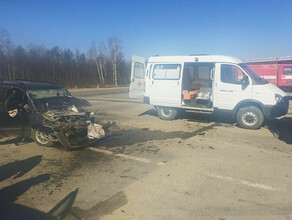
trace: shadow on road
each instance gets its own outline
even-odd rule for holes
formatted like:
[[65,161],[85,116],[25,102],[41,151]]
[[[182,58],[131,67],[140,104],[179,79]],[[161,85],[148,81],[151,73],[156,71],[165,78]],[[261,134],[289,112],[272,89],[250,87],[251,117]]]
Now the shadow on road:
[[20,138],[22,137],[18,137],[16,138],[5,140],[0,142],[0,145],[13,144],[18,145],[26,143],[31,142],[31,140]]
[[0,198],[1,198],[0,202],[1,206],[5,206],[17,200],[17,198],[27,191],[28,190],[33,186],[38,184],[49,180],[50,178],[50,174],[44,174],[24,180],[4,188],[0,190]]
[[[36,143],[30,138],[23,138],[19,137],[5,140],[1,140],[1,136],[0,139],[0,145],[4,145],[13,144],[16,146],[20,146],[25,144],[34,143]],[[55,148],[60,150],[64,150],[64,149],[60,143],[58,142],[54,142],[52,146],[46,147],[48,146],[43,146],[41,147],[48,148]]]
[[[50,174],[44,174],[33,177],[21,181],[1,189],[0,192],[0,211],[1,219],[62,219],[69,213],[72,206],[75,200],[77,195],[78,189],[70,193],[50,211],[47,213],[19,204],[15,203],[17,199],[32,187],[38,184],[46,182],[50,179]],[[13,178],[15,179],[20,177],[27,173],[31,170],[41,162],[42,156],[38,155],[24,160],[16,161],[0,166],[0,182],[11,177],[16,174],[18,174]]]
[[[0,211],[2,219],[17,219],[21,220],[26,219],[32,220],[37,219],[52,219],[56,220],[59,219],[63,219],[67,214],[71,212],[71,208],[76,198],[78,192],[78,188],[70,193],[63,199],[52,209],[47,213],[28,207],[3,199],[3,200],[0,204]],[[32,186],[41,182],[46,181],[49,176],[45,176],[48,174],[44,174],[27,180],[22,181],[16,185],[16,184],[3,189],[5,193],[1,189],[0,193],[0,197],[2,200],[2,196],[16,196],[14,197],[9,197],[16,200],[18,195],[19,196],[27,190]],[[12,190],[16,190],[16,193],[13,193]],[[72,214],[73,218],[75,216]]]
[[276,138],[283,141],[288,144],[292,144],[292,117],[287,117],[287,116],[280,119],[275,119],[269,120],[266,124],[267,127],[271,132],[274,136]]
[[[221,123],[234,124],[235,121],[232,114],[224,113],[209,114],[193,112],[189,111],[183,111],[178,115],[177,119],[186,119],[187,121],[191,121],[205,123],[209,123],[214,122]],[[138,115],[139,116],[148,115],[153,116],[159,118],[155,109],[150,109]]]
[[18,178],[22,176],[28,172],[40,163],[42,159],[42,155],[39,155],[26,159],[18,161],[11,162],[2,166],[0,166],[0,182],[16,174],[18,175],[13,178]]
[[[205,114],[188,111],[185,111],[180,114],[179,114],[177,119],[180,120],[180,119],[184,119],[191,122],[208,123],[212,123],[229,124],[231,127],[235,122],[236,124],[236,120],[234,119],[232,114],[224,113]],[[292,117],[287,116],[280,119],[271,119],[265,122],[265,127],[269,129],[275,137],[276,138],[283,141],[288,144],[292,144]],[[155,109],[151,109],[144,112],[137,116],[149,115],[155,117],[159,120],[158,117],[157,113]],[[148,137],[147,136],[146,134],[144,138]]]
[[139,116],[148,115],[158,117],[157,113],[155,109],[150,109],[138,115]]
[[[205,135],[205,132],[214,128],[222,126],[222,124],[220,123],[211,123],[210,125],[204,126],[201,127],[194,131],[188,131],[190,132],[182,131],[173,131],[167,132],[159,130],[150,130],[147,128],[140,129],[122,130],[112,133],[112,135],[106,137],[100,140],[99,139],[98,145],[101,145],[107,147],[119,147],[128,145],[128,146],[140,143],[144,143],[148,141],[159,140],[164,140],[178,138],[183,139],[187,139],[193,137],[197,135]],[[124,153],[122,152],[117,152],[120,153]]]
[[191,121],[203,123],[211,123],[209,122],[224,123],[229,124],[231,125],[235,123],[235,122],[234,118],[232,114],[224,113],[218,113],[208,114],[192,112],[189,112],[185,111],[187,112],[183,112],[179,118],[180,119],[185,119],[189,121]]
[[81,219],[89,219],[87,218],[94,219],[98,219],[102,216],[105,215],[110,214],[115,210],[127,204],[128,202],[127,198],[124,192],[122,191],[115,194],[115,195],[104,201],[102,201],[98,203],[94,206],[87,210],[80,209],[79,207],[73,207],[71,212],[74,216],[78,216]]

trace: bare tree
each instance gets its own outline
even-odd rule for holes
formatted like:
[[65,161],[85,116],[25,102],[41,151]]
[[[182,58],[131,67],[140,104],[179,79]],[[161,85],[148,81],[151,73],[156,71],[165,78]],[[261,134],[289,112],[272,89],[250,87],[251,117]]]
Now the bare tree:
[[118,80],[117,82],[118,77],[117,76],[118,72],[117,70],[118,66],[122,61],[122,55],[121,51],[122,43],[118,38],[114,37],[110,37],[108,40],[108,42],[110,53],[110,59],[112,64],[113,72],[113,77],[114,85],[117,86],[118,84]]
[[103,84],[105,83],[104,74],[104,70],[105,56],[106,48],[104,44],[104,43],[101,42],[97,51],[96,46],[96,45],[94,41],[93,41],[90,48],[87,53],[91,61],[92,59],[95,63],[98,74],[99,75],[100,83]]
[[49,49],[42,45],[36,45],[30,44],[26,49],[19,45],[16,48],[10,39],[10,35],[8,31],[0,28],[0,79],[7,80],[21,79],[26,80],[35,80],[56,83],[68,87],[96,87],[98,83],[103,85],[107,83],[117,85],[121,83],[128,84],[129,80],[130,65],[123,59],[121,51],[121,41],[116,38],[110,38],[108,42],[110,47],[110,54],[107,53],[107,44],[103,42],[100,42],[97,48],[93,42],[86,56],[82,51],[76,50],[75,54],[68,48],[63,49],[57,46]]
[[14,46],[11,40],[10,39],[10,33],[5,29],[1,28],[0,31],[0,48],[5,56],[6,56],[7,60],[8,77],[10,80],[14,78],[13,69],[12,71],[11,64],[11,60],[12,54],[14,47]]
[[106,45],[103,41],[99,43],[98,52],[97,51],[98,58],[98,62],[100,74],[101,75],[103,84],[105,83],[105,75],[106,71],[105,70],[106,56],[106,52],[107,50]]

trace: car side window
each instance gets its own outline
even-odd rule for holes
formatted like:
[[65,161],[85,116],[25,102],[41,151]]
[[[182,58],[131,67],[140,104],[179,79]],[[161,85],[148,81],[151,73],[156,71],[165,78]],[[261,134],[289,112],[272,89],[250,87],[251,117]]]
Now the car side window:
[[242,80],[245,74],[243,73],[241,69],[236,66],[233,65],[223,64],[221,66],[221,82],[225,83],[234,84],[238,84],[238,85],[242,84]]

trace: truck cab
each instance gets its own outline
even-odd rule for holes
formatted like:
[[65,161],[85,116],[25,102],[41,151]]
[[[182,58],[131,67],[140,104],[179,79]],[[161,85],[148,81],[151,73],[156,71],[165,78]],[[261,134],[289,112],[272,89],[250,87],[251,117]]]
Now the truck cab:
[[175,119],[180,109],[199,111],[205,113],[210,113],[223,111],[231,113],[235,118],[241,127],[251,129],[256,129],[262,126],[265,119],[271,117],[277,117],[287,114],[289,105],[287,96],[282,90],[266,81],[239,59],[227,56],[209,55],[194,55],[190,56],[162,56],[150,57],[146,66],[144,58],[133,56],[132,61],[130,97],[143,97],[144,102],[156,107],[160,119],[170,120]]

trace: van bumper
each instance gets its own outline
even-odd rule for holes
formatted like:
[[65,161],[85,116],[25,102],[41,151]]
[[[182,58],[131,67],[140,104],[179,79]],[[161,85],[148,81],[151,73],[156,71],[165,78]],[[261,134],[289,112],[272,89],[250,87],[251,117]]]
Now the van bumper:
[[287,114],[288,113],[289,105],[289,101],[288,97],[284,97],[282,102],[279,102],[275,105],[264,105],[263,108],[263,112],[266,118],[279,117]]

